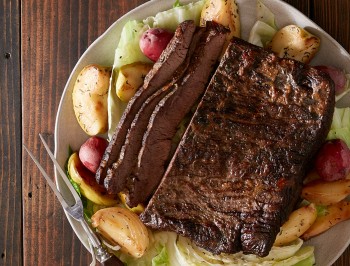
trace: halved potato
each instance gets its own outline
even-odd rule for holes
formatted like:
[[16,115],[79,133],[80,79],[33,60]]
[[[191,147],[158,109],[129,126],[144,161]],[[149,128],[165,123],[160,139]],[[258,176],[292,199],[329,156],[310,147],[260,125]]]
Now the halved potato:
[[350,202],[344,201],[342,201],[335,204],[325,207],[324,214],[319,215],[316,220],[310,228],[303,234],[301,238],[305,240],[307,240],[322,233],[326,231],[335,225],[345,220],[350,219]]
[[91,218],[93,228],[97,228],[99,233],[111,244],[115,246],[118,245],[121,247],[121,251],[129,254],[134,257],[139,258],[143,255],[147,248],[149,244],[149,238],[147,229],[136,214],[129,210],[124,208],[118,207],[112,207],[98,210]]
[[68,172],[73,181],[77,183],[80,189],[82,195],[88,199],[96,204],[104,206],[115,206],[118,202],[118,197],[115,195],[108,195],[105,189],[96,182],[95,178],[93,173],[86,169],[80,160],[78,153],[73,153],[70,157],[68,161]]
[[74,85],[72,96],[74,112],[80,126],[88,135],[93,136],[101,133],[105,133],[108,129],[107,96],[108,96],[109,82],[111,74],[111,68],[94,64],[84,67],[80,73]]
[[318,51],[320,44],[320,39],[312,34],[308,32],[304,29],[295,25],[289,25],[282,28],[276,33],[268,46],[273,52],[277,53],[279,57],[295,59],[304,63],[309,63]]
[[339,202],[347,197],[350,193],[350,179],[346,179],[333,181],[326,181],[319,179],[307,183],[302,190],[302,197],[307,200],[316,204],[321,205],[328,205],[333,204]]
[[119,198],[122,204],[128,209],[133,212],[137,214],[141,214],[145,209],[146,208],[142,205],[144,204],[139,204],[135,207],[130,208],[127,204],[126,201],[126,195],[124,193],[120,192],[121,193],[118,193]]
[[205,27],[206,21],[213,21],[226,27],[230,29],[230,33],[227,39],[230,40],[234,36],[239,38],[241,34],[240,25],[240,19],[237,5],[235,0],[207,0],[202,10],[200,20],[200,25]]
[[308,230],[315,221],[317,217],[317,212],[316,208],[314,204],[310,204],[300,208],[296,210],[291,213],[288,219],[282,226],[279,233],[276,238],[274,245],[277,246],[281,246],[289,243],[299,238],[304,232]]
[[141,62],[136,62],[134,63],[125,65],[120,68],[117,79],[116,84],[116,92],[118,97],[124,102],[128,102],[134,95],[137,90],[143,83],[145,77],[152,67],[152,64],[145,63]]

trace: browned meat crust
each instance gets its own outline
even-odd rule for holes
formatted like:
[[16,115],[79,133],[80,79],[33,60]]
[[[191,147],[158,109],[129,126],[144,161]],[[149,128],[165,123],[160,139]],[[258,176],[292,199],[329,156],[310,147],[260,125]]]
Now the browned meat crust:
[[302,179],[310,160],[325,139],[331,123],[334,106],[334,85],[328,76],[307,65],[288,59],[281,59],[272,53],[238,39],[233,39],[208,87],[206,92],[169,166],[161,183],[141,217],[142,221],[148,226],[155,229],[174,231],[191,239],[198,245],[214,253],[233,253],[241,251],[247,254],[265,256],[269,253],[280,227],[285,221],[297,202],[300,194]]
[[192,39],[188,53],[186,58],[182,65],[175,72],[171,81],[161,89],[157,91],[146,100],[136,115],[127,133],[123,147],[121,149],[118,160],[108,169],[104,184],[113,195],[122,191],[126,193],[128,190],[128,182],[131,178],[131,174],[134,168],[136,167],[138,159],[138,154],[142,145],[142,139],[149,123],[150,118],[157,104],[169,93],[175,88],[174,84],[183,76],[190,63],[190,59],[204,30],[203,28],[198,28]]
[[172,39],[160,57],[146,77],[143,85],[129,102],[104,154],[99,167],[96,173],[96,180],[99,184],[103,184],[108,169],[113,163],[117,161],[127,133],[134,118],[144,102],[156,91],[160,89],[171,80],[175,71],[184,61],[187,55],[188,49],[195,31],[196,27],[193,21],[183,21],[178,27]]
[[166,164],[171,150],[172,140],[177,130],[177,127],[185,116],[203,94],[210,78],[212,72],[217,63],[226,39],[227,30],[220,25],[213,23],[207,23],[206,32],[202,35],[193,57],[190,62],[190,66],[180,81],[176,83],[174,90],[162,99],[155,109],[152,115],[148,126],[143,138],[142,147],[138,156],[138,162],[133,172],[133,182],[130,187],[127,199],[130,206],[135,206],[139,203],[144,203],[149,199],[158,185],[165,171]]

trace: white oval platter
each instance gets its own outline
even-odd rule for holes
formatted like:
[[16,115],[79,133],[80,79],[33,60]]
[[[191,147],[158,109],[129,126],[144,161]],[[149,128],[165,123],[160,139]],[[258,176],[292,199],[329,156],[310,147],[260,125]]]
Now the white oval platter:
[[[71,146],[73,150],[78,150],[80,146],[88,137],[82,130],[77,122],[73,111],[71,94],[76,77],[83,67],[89,64],[94,63],[104,65],[113,65],[114,56],[114,52],[118,42],[120,33],[123,26],[127,21],[134,19],[141,20],[149,16],[153,16],[157,12],[172,8],[173,0],[154,0],[145,3],[131,11],[116,21],[106,32],[93,42],[81,57],[74,68],[66,84],[59,106],[56,119],[55,132],[55,155],[59,163],[63,167],[68,155],[68,147]],[[328,34],[298,10],[282,1],[276,0],[265,0],[264,3],[276,16],[276,21],[279,28],[289,24],[295,24],[305,28],[312,33],[321,38],[321,46],[317,56],[313,59],[312,64],[317,65],[330,65],[345,69],[346,73],[350,73],[350,55]],[[350,242],[350,220],[339,224],[325,233],[306,243],[315,246],[315,250],[316,262],[318,266],[327,266],[332,264],[344,251]],[[241,19],[242,31],[242,38],[247,40],[251,28],[256,20],[256,0],[237,0]],[[87,249],[88,247],[87,237],[79,223],[67,216],[68,219],[75,233]],[[57,184],[60,191],[67,196],[67,188],[60,178],[56,178]],[[185,4],[193,1],[185,0],[181,3]]]

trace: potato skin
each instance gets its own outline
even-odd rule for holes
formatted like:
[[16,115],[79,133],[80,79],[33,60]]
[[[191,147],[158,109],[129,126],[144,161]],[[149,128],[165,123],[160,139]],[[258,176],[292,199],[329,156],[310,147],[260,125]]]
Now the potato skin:
[[99,166],[102,159],[104,153],[108,145],[108,141],[105,139],[97,136],[93,136],[86,140],[82,145],[79,150],[79,157],[84,166],[93,173],[95,174]]
[[290,58],[305,63],[309,63],[319,50],[320,43],[320,39],[312,34],[308,32],[304,29],[295,25],[288,25],[281,29],[275,34],[268,47],[280,57],[283,58]]
[[140,48],[144,55],[146,55],[151,61],[156,62],[159,58],[164,49],[165,49],[172,38],[174,34],[174,33],[162,28],[152,28],[143,33],[139,43]]
[[222,25],[230,29],[230,34],[226,35],[228,40],[232,39],[233,36],[237,37],[241,37],[241,31],[240,18],[237,4],[235,0],[206,0],[205,4],[201,13],[200,22],[201,27],[206,25],[206,21],[213,21]]
[[135,63],[128,64],[121,67],[119,71],[118,76],[116,83],[116,93],[120,100],[124,102],[128,102],[134,95],[139,88],[144,82],[144,78],[148,73],[152,67],[152,64],[145,63],[141,62],[133,62]]
[[344,200],[337,203],[330,205],[326,207],[325,214],[321,215],[318,216],[316,220],[312,225],[301,237],[303,240],[307,240],[320,234],[326,231],[335,225],[343,221],[350,219],[350,202]]
[[341,201],[347,197],[350,193],[350,179],[346,179],[333,181],[326,181],[319,179],[317,179],[305,185],[302,190],[302,197],[308,201],[312,202],[319,205],[330,205]]
[[136,214],[127,209],[119,207],[111,207],[109,208],[105,208],[98,211],[91,217],[92,225],[93,227],[98,229],[99,233],[112,245],[118,245],[121,247],[121,251],[126,253],[136,258],[141,258],[146,251],[150,241],[147,229]]
[[93,173],[88,170],[82,163],[79,158],[78,152],[74,152],[69,158],[67,168],[68,168],[68,172],[73,181],[77,183],[80,189],[82,195],[88,199],[96,204],[104,206],[112,206],[116,205],[119,201],[117,195],[109,195],[105,189],[105,188],[97,184]]
[[107,99],[109,87],[109,82],[111,74],[111,68],[102,66],[95,64],[85,66],[79,74],[74,85],[72,96],[74,112],[78,122],[81,127],[88,135],[93,136],[107,132],[108,128],[108,120]]
[[316,207],[312,202],[310,205],[304,206],[294,211],[290,214],[289,218],[282,226],[280,232],[277,236],[274,245],[277,246],[282,246],[287,244],[295,240],[301,236],[305,232],[310,228],[315,221],[317,217],[317,212]]

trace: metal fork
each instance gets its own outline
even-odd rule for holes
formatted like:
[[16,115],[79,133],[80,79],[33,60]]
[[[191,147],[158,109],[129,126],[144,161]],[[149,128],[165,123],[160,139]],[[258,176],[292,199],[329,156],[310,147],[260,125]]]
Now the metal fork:
[[98,237],[92,230],[87,223],[84,218],[82,201],[70,182],[67,176],[58,163],[41,134],[39,134],[41,140],[45,148],[55,167],[63,180],[69,189],[73,197],[75,202],[73,205],[69,205],[62,195],[58,190],[52,180],[42,167],[38,161],[25,145],[23,145],[25,149],[40,171],[55,194],[62,206],[65,211],[73,218],[78,221],[79,221],[87,235],[90,244],[93,248],[93,252],[92,256],[96,258],[99,262],[103,263],[111,258],[112,255],[106,251],[102,245]]

